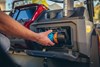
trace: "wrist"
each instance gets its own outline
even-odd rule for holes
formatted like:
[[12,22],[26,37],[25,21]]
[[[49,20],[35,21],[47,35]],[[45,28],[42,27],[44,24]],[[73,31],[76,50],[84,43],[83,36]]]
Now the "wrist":
[[33,35],[32,33],[31,40],[32,41],[37,42],[40,38],[39,33],[34,33]]

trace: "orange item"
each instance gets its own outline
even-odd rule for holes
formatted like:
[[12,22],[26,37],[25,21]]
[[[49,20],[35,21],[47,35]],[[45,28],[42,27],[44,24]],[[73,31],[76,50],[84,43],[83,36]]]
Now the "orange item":
[[57,43],[58,43],[57,36],[58,33],[56,32],[54,35],[54,42]]

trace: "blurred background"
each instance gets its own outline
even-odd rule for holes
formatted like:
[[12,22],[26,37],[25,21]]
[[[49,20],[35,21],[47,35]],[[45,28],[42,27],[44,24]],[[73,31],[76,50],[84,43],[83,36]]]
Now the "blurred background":
[[[49,0],[24,0],[19,2],[15,4],[14,3],[14,7],[26,4],[33,3],[43,4],[49,8],[51,10],[59,9],[63,8],[63,3],[56,3]],[[8,15],[10,10],[11,12],[12,8],[13,4],[12,5],[13,1],[20,1],[18,0],[0,0],[0,10],[5,11]],[[100,4],[99,0],[95,0],[93,1],[94,5],[94,10],[95,14],[94,15],[94,19],[95,23],[100,23]],[[85,6],[83,2],[86,0],[77,0],[73,3],[75,3],[74,7]],[[61,1],[62,0],[60,0],[60,1]],[[40,1],[41,1],[41,2],[40,3]]]

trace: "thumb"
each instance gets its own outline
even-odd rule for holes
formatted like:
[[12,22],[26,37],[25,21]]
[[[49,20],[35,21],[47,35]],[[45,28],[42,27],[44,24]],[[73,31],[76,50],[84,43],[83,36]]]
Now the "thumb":
[[53,30],[49,30],[45,32],[46,35],[50,34],[52,31]]

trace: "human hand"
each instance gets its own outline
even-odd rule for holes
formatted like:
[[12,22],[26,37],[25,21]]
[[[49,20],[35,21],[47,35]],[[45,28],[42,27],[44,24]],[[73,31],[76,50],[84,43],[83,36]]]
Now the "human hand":
[[38,33],[38,37],[36,38],[38,38],[36,42],[44,46],[53,46],[55,44],[48,38],[48,34],[52,32],[52,30],[49,30],[49,31]]

